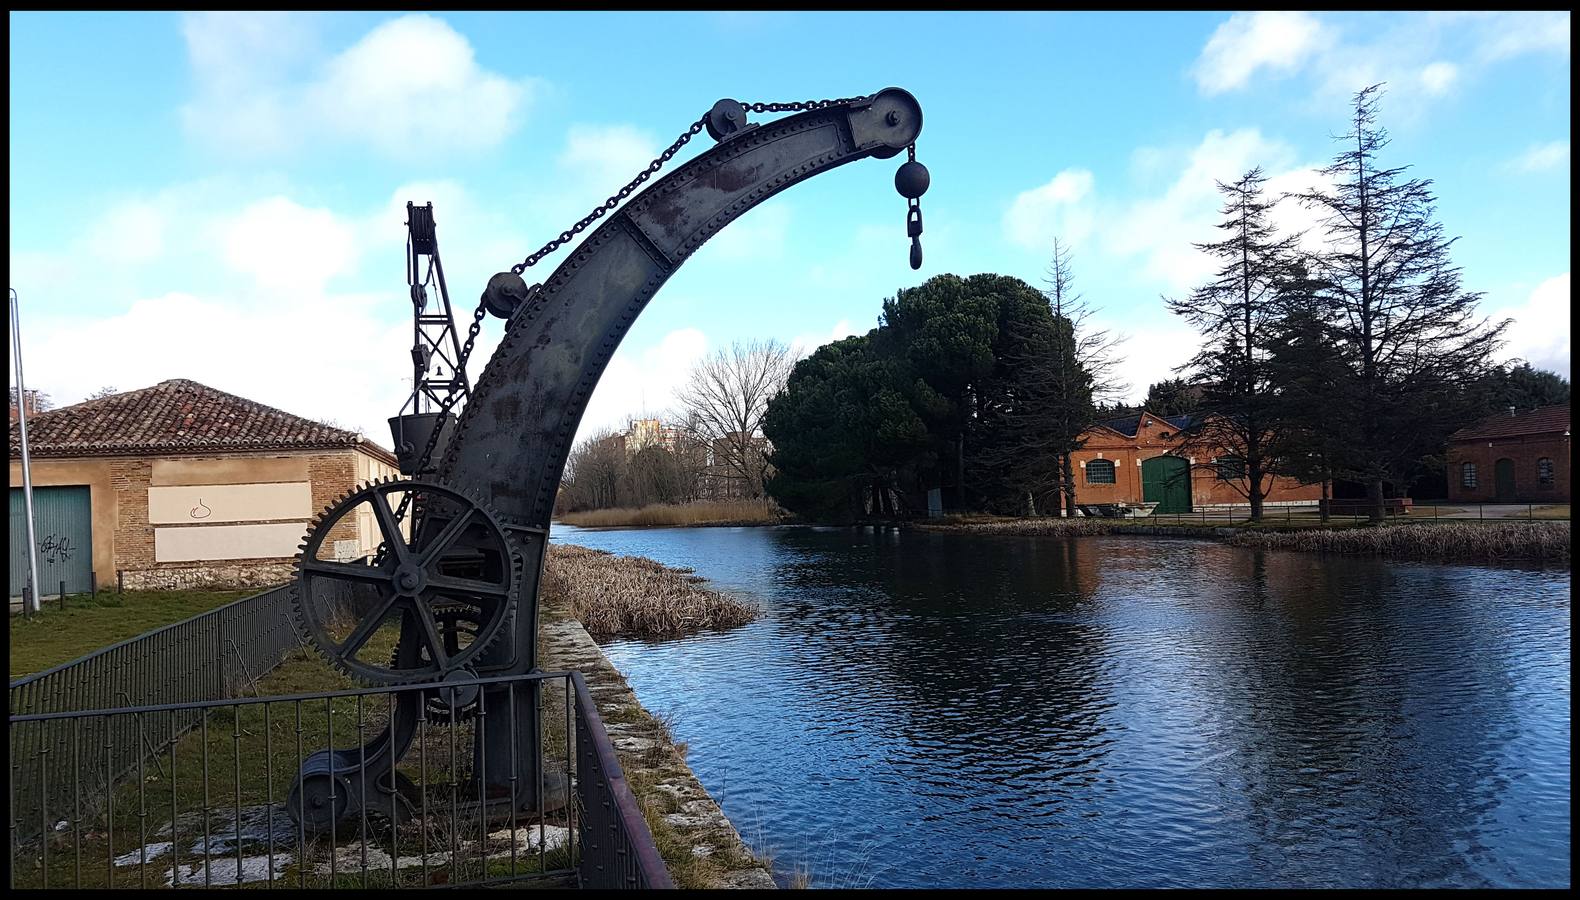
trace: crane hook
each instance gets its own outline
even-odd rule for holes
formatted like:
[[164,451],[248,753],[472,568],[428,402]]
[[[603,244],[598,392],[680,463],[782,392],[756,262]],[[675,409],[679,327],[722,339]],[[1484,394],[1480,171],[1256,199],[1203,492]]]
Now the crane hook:
[[915,159],[915,143],[908,146],[908,160],[896,172],[895,183],[896,191],[908,200],[907,233],[911,240],[910,265],[913,270],[919,269],[922,262],[922,251],[919,238],[923,230],[919,199],[930,186],[930,175],[926,167]]

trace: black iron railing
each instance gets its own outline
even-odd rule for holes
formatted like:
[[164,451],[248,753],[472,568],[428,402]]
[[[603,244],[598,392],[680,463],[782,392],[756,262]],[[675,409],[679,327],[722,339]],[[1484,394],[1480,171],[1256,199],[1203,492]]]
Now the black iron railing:
[[[307,888],[477,885],[531,880],[562,887],[672,887],[583,680],[576,673],[540,673],[445,684],[445,691],[491,684],[504,709],[491,716],[485,706],[461,722],[454,714],[423,717],[412,749],[386,772],[360,768],[346,776],[395,786],[405,813],[392,818],[363,811],[315,836],[304,827],[305,793],[291,794],[301,762],[317,750],[363,746],[387,724],[403,691],[435,691],[434,686],[413,685],[283,696],[12,715],[9,724],[13,750],[10,794],[12,887],[151,887],[246,884]],[[474,743],[498,726],[510,729],[512,754],[524,751],[521,741],[538,740],[543,767],[534,807],[480,797],[471,757]],[[133,772],[118,779],[117,735],[149,735],[157,722],[163,729],[190,723],[186,735],[164,734],[157,752],[134,755]],[[541,730],[511,722],[516,690],[540,691]],[[44,774],[33,786],[15,777],[24,769]],[[64,768],[47,761],[52,756],[70,761]]]
[[610,888],[670,889],[674,887],[599,717],[598,711],[579,672],[570,674],[575,687],[577,742],[577,794],[581,809],[579,877],[583,887]]
[[[70,745],[94,748],[93,766],[87,778],[93,796],[131,773],[200,723],[198,718],[179,704],[226,699],[248,690],[302,641],[291,624],[288,589],[282,586],[110,646],[81,658],[10,683],[9,713],[14,716],[124,707],[160,707],[158,712],[136,717],[88,717],[68,727],[76,732],[68,737],[65,723],[11,733],[11,778],[22,785],[16,812],[22,816],[24,838],[36,837],[40,824],[33,813],[46,806],[62,807],[69,782],[83,780],[81,760],[60,750]],[[341,600],[333,596],[316,600],[331,606]]]

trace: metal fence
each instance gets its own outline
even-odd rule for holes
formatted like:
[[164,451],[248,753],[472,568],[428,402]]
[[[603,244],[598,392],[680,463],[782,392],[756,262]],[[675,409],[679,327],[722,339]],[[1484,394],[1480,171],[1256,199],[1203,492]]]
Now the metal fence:
[[[291,791],[304,758],[326,747],[363,746],[389,722],[402,692],[437,690],[431,685],[410,685],[275,697],[144,705],[127,708],[11,715],[11,745],[31,748],[27,755],[11,757],[11,887],[166,887],[243,885],[306,888],[469,886],[530,880],[558,887],[672,887],[583,680],[576,673],[542,673],[445,684],[446,691],[491,685],[504,710],[488,715],[486,698],[466,720],[424,715],[411,750],[385,773],[359,767],[345,777],[391,786],[406,813],[392,817],[363,810],[318,836],[303,829],[307,800]],[[533,810],[479,789],[471,751],[490,728],[508,727],[512,757],[536,734],[543,765]],[[160,723],[196,722],[186,736],[164,735],[163,749],[137,759],[132,777],[116,782],[116,735],[149,733]],[[539,691],[544,726],[537,730],[512,721],[517,690]],[[44,760],[52,755],[72,761],[64,784],[30,786],[16,777],[25,767],[48,775],[61,771]],[[31,830],[20,816],[23,809],[36,818]]]
[[[96,797],[199,724],[200,718],[178,704],[229,698],[250,687],[302,641],[291,624],[288,589],[282,586],[113,645],[79,659],[10,683],[9,712],[13,716],[123,707],[164,707],[155,715],[136,717],[93,717],[74,725],[78,746],[105,748],[86,777]],[[12,777],[21,784],[20,796],[12,801],[25,823],[23,838],[37,837],[32,811],[50,806],[61,808],[69,782],[83,779],[78,760],[50,748],[65,739],[42,728],[11,732]],[[317,600],[332,606],[340,597]]]
[[[1389,524],[1442,523],[1502,523],[1551,520],[1566,521],[1570,519],[1570,504],[1518,503],[1485,503],[1442,501],[1411,501],[1401,504],[1397,499],[1389,502],[1385,519]],[[1189,511],[1140,513],[1134,509],[1126,511],[1092,508],[1095,513],[1112,512],[1112,517],[1139,524],[1222,526],[1245,524],[1251,518],[1248,504],[1231,506],[1199,507]],[[1294,526],[1323,524],[1320,505],[1314,502],[1307,504],[1282,503],[1263,507],[1262,523],[1272,525],[1285,524]],[[1365,500],[1339,500],[1330,502],[1326,524],[1362,524],[1369,521],[1370,507]]]
[[579,672],[570,674],[575,686],[577,745],[577,794],[582,813],[579,841],[581,850],[578,872],[583,887],[624,888],[673,888],[672,884],[603,726],[595,705]]

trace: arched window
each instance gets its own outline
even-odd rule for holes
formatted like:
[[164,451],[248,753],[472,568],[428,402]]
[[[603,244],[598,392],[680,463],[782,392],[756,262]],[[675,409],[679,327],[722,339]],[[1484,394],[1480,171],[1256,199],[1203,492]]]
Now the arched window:
[[1085,466],[1086,484],[1116,484],[1115,466],[1113,461],[1099,459],[1088,461]]
[[1466,488],[1477,488],[1477,467],[1475,463],[1467,462],[1462,465],[1462,486]]
[[1537,471],[1539,484],[1544,485],[1552,485],[1554,480],[1552,459],[1543,457],[1537,460]]

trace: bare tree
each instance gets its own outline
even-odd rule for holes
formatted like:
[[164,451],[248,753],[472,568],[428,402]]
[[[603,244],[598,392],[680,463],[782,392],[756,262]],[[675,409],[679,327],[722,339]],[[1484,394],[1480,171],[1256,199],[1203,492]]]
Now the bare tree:
[[85,400],[95,400],[104,398],[119,393],[118,389],[113,386],[104,386],[99,389],[94,391],[86,396]]
[[1061,405],[1062,431],[1069,435],[1059,455],[1060,483],[1063,495],[1061,515],[1070,516],[1075,514],[1075,485],[1072,452],[1085,444],[1079,436],[1094,415],[1096,404],[1116,401],[1128,394],[1130,387],[1117,376],[1118,350],[1126,337],[1096,327],[1092,320],[1093,310],[1073,288],[1074,277],[1068,248],[1055,239],[1044,290],[1055,318],[1067,321],[1074,341],[1074,359],[1065,360],[1055,352],[1054,361],[1063,397]]
[[617,507],[620,503],[621,484],[626,478],[627,462],[623,439],[620,434],[611,429],[603,429],[577,444],[569,454],[561,481],[564,506],[569,511]]
[[722,465],[742,484],[745,495],[753,499],[763,498],[768,469],[765,440],[761,435],[761,424],[770,399],[782,390],[796,359],[790,348],[776,340],[733,343],[729,348],[720,349],[696,365],[679,397],[690,433],[707,442],[714,449],[715,465]]

